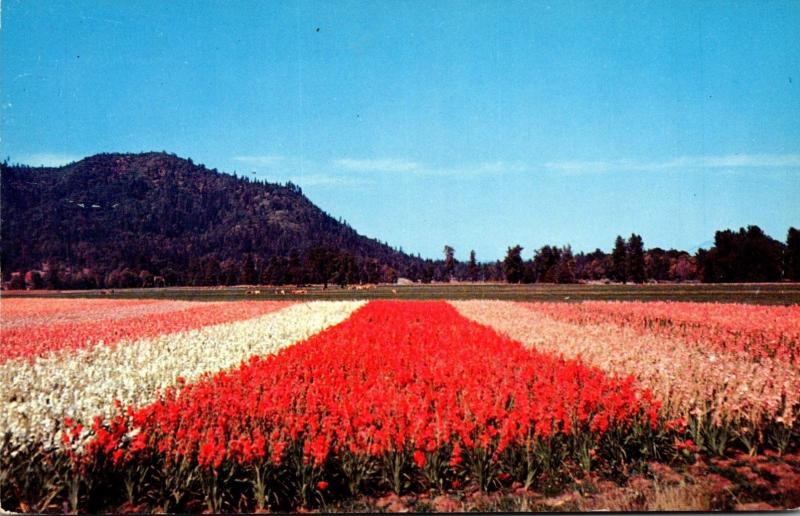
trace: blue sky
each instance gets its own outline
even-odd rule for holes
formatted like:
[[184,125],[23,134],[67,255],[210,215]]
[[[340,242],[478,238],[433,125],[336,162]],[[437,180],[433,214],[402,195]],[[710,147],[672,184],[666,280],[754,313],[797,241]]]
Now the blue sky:
[[480,260],[499,259],[509,245],[522,244],[526,257],[543,244],[571,244],[575,250],[610,249],[616,234],[641,233],[647,246],[690,248],[713,239],[714,230],[756,223],[782,241],[789,226],[800,224],[800,2],[568,2],[193,2],[29,1],[2,1],[2,158],[32,164],[57,164],[99,152],[164,150],[225,171],[300,185],[313,202],[363,233],[422,256],[439,257],[444,244],[452,245],[461,260],[474,248]]

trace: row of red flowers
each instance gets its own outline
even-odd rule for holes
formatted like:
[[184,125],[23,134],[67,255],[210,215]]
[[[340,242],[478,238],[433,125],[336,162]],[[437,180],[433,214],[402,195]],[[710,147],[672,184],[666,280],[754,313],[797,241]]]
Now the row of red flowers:
[[800,306],[763,306],[736,304],[669,302],[604,302],[588,301],[577,304],[543,303],[529,303],[525,306],[560,320],[582,324],[611,324],[645,333],[653,333],[700,344],[704,347],[755,358],[778,358],[796,366],[800,360]]
[[280,465],[292,456],[321,483],[327,480],[318,476],[327,462],[359,457],[398,464],[408,457],[420,471],[439,466],[444,453],[444,467],[458,469],[465,459],[474,466],[478,456],[488,466],[510,450],[526,449],[551,439],[585,437],[587,457],[594,457],[596,444],[609,432],[626,433],[656,426],[660,403],[634,385],[633,378],[611,377],[576,360],[566,360],[531,350],[459,315],[453,307],[443,302],[372,302],[357,311],[350,319],[272,357],[255,357],[236,370],[205,377],[197,383],[165,392],[159,402],[121,414],[108,426],[96,421],[86,457],[104,457],[120,468],[131,468],[146,457],[160,456],[168,463],[192,462],[209,472],[231,465]]

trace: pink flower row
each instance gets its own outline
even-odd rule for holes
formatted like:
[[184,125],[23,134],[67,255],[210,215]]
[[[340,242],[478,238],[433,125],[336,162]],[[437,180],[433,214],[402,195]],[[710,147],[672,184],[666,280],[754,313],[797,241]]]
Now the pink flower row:
[[696,343],[721,351],[744,355],[757,360],[768,358],[785,360],[796,366],[800,360],[800,306],[764,306],[732,304],[675,302],[590,302],[577,304],[529,303],[524,306],[559,320],[583,324],[609,324],[632,329],[641,334],[652,334],[679,338],[685,341]]

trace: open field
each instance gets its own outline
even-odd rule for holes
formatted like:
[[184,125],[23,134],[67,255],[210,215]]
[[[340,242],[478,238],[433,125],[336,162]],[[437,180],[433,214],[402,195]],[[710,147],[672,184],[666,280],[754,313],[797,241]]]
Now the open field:
[[[163,299],[205,301],[238,300],[344,300],[367,299],[446,299],[450,300],[489,299],[516,301],[576,302],[588,300],[718,302],[777,305],[800,304],[800,283],[738,284],[717,284],[577,285],[480,283],[452,283],[446,284],[379,285],[370,288],[341,288],[333,285],[324,290],[321,285],[298,287],[287,286],[177,287],[146,289],[71,291],[3,291],[1,297],[58,297],[136,299]],[[259,294],[247,294],[256,290]],[[298,290],[304,293],[292,294]]]
[[[683,510],[791,508],[800,506],[800,305],[610,302],[561,303],[496,300],[281,300],[246,301],[37,297],[4,297],[0,314],[0,507],[6,510],[44,512],[249,512],[265,510],[509,511],[524,510]],[[191,289],[188,293],[220,292],[245,297],[238,289]],[[385,294],[389,286],[345,293]],[[429,295],[442,286],[408,287]]]

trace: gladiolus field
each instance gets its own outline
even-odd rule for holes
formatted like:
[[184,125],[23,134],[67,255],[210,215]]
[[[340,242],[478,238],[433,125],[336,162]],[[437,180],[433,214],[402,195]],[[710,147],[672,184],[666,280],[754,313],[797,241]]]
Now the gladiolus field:
[[[7,298],[0,304],[0,429],[0,507],[23,512],[245,512],[283,510],[630,510],[788,508],[800,506],[800,307],[676,302],[527,303],[511,301],[215,301]],[[668,501],[683,496],[689,505]]]

